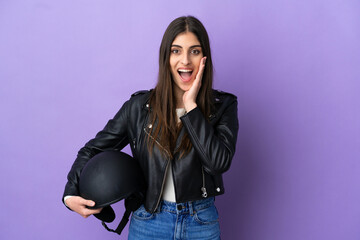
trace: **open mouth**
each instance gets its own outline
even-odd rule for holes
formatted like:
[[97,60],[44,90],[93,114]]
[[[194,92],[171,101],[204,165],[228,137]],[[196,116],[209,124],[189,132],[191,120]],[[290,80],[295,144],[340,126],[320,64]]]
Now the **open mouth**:
[[182,80],[182,81],[187,82],[191,80],[191,78],[193,71],[192,69],[178,69],[178,72]]

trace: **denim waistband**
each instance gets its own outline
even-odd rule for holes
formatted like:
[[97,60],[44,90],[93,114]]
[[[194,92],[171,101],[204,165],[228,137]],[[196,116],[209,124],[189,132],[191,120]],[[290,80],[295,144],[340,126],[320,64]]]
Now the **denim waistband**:
[[194,213],[195,212],[208,207],[212,206],[214,203],[214,197],[210,197],[205,199],[180,203],[171,202],[164,200],[161,201],[157,210],[158,211],[156,212],[165,211],[178,214],[188,214],[193,215]]

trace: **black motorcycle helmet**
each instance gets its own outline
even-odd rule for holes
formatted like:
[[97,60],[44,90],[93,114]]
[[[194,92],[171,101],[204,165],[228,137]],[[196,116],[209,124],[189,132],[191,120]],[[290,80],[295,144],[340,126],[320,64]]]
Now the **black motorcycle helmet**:
[[[86,199],[92,200],[95,202],[95,206],[89,208],[93,209],[100,208],[104,209],[98,214],[94,214],[95,217],[102,221],[103,226],[108,230],[120,234],[127,223],[131,212],[136,210],[143,202],[145,190],[145,180],[140,166],[137,160],[125,153],[113,150],[114,151],[105,151],[98,154],[91,158],[82,170],[79,181],[79,186],[80,196]],[[115,213],[110,205],[119,201],[125,198],[125,206],[126,210],[120,223],[116,230],[109,229],[104,222],[112,222],[115,218]]]

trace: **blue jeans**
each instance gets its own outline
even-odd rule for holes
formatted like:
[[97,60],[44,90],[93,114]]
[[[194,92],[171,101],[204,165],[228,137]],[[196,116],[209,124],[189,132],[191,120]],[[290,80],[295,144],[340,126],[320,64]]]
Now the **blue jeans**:
[[170,240],[168,239],[181,240],[185,239],[198,240],[220,240],[220,232],[217,209],[214,204],[214,198],[209,198],[207,199],[177,204],[172,202],[162,201],[155,213],[151,214],[145,210],[143,205],[132,214],[129,230],[128,240],[146,240],[155,239],[159,240],[163,239]]

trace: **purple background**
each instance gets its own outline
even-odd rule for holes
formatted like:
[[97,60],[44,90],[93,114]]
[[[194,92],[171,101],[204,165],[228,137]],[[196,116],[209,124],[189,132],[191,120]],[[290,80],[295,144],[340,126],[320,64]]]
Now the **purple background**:
[[[223,239],[260,240],[319,240],[360,240],[360,82],[360,2],[356,0],[292,0],[186,1],[52,0],[0,0],[0,170],[0,215],[0,239],[120,239],[114,234],[106,232],[94,217],[84,219],[66,209],[61,202],[66,176],[79,148],[99,131],[133,92],[154,87],[158,68],[158,50],[162,36],[168,24],[176,17],[187,14],[195,15],[204,23],[210,35],[216,72],[214,87],[238,95],[240,128],[236,154],[231,169],[225,175],[226,194],[217,198]],[[121,213],[122,201],[114,207]],[[121,239],[126,239],[127,229]]]

